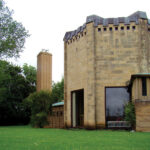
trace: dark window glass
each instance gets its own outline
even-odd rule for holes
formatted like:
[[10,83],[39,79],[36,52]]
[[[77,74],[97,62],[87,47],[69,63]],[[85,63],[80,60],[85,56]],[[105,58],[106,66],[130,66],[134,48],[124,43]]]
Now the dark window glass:
[[147,96],[147,89],[146,78],[142,78],[142,96]]
[[107,31],[107,28],[104,28],[104,31]]
[[60,115],[61,116],[63,116],[63,112],[61,110]]
[[135,30],[137,28],[134,26],[132,26],[132,29]]
[[112,27],[110,27],[109,30],[112,31]]
[[118,27],[115,27],[115,30],[118,30]]
[[98,28],[98,32],[102,31],[101,30],[101,28]]
[[125,104],[127,104],[129,100],[129,93],[127,92],[127,88],[125,87],[114,87],[112,88],[106,88],[106,117],[107,121],[117,121],[115,120],[119,121],[123,119],[124,113],[124,108]]
[[124,30],[124,27],[121,27],[121,30]]
[[127,30],[130,30],[130,26],[127,26]]

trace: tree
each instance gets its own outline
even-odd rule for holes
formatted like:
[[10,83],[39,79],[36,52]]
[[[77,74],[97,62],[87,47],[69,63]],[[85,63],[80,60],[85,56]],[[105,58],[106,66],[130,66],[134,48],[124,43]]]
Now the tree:
[[64,77],[60,82],[54,83],[53,82],[52,90],[51,92],[45,91],[36,92],[29,95],[24,101],[24,105],[26,105],[26,109],[27,107],[29,111],[27,112],[31,111],[31,125],[34,127],[42,127],[48,123],[47,120],[48,114],[51,113],[51,108],[53,103],[60,101],[62,101],[64,97]]
[[52,88],[52,98],[53,102],[58,102],[63,100],[64,98],[64,78],[61,78],[63,79],[59,82],[55,83],[53,83]]
[[9,8],[5,6],[5,2],[2,0],[0,0],[0,58],[4,58],[5,57],[9,58],[14,57],[16,58],[19,57],[19,53],[23,51],[24,50],[22,50],[24,46],[25,40],[29,35],[25,28],[24,28],[22,24],[14,20],[13,19],[12,17],[13,11],[9,10]]
[[132,102],[128,102],[125,106],[125,120],[129,122],[134,129],[135,127],[136,122],[135,111],[135,107],[133,103]]
[[26,62],[23,66],[23,73],[25,77],[27,83],[28,83],[30,87],[30,91],[33,91],[33,93],[36,89],[36,68],[30,65],[27,65]]
[[[16,124],[21,123],[28,123],[30,118],[30,110],[24,105],[23,101],[30,93],[35,91],[36,90],[33,91],[33,87],[31,85],[29,81],[28,83],[21,67],[13,65],[8,62],[0,60],[0,125]],[[35,89],[35,85],[34,88]]]
[[36,92],[30,95],[26,100],[26,103],[28,100],[28,103],[31,107],[31,125],[34,127],[39,127],[41,128],[48,123],[47,120],[48,113],[50,112],[50,106],[52,102],[51,97],[51,93],[48,91],[39,91],[41,92]]

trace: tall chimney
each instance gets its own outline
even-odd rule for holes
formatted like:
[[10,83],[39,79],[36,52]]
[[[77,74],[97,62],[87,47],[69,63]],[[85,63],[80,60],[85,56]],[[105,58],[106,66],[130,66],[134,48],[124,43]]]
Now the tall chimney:
[[52,89],[52,54],[51,54],[47,52],[40,52],[37,57],[37,92],[41,90],[46,90],[51,91]]

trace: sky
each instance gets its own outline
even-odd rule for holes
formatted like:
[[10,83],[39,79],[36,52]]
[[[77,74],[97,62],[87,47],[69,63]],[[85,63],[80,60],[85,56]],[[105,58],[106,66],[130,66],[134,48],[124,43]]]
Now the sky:
[[21,66],[25,63],[32,66],[37,67],[37,56],[39,52],[43,49],[48,49],[53,56],[52,61],[52,80],[56,82],[61,80],[64,75],[64,45],[63,38],[66,32],[74,30],[85,23],[87,16],[95,14],[104,18],[115,17],[125,17],[137,11],[145,11],[150,19],[150,0],[4,0],[9,8],[14,10],[13,18],[19,22],[21,22],[25,28],[29,31],[30,37],[26,39],[25,47],[24,48],[24,52],[20,54],[20,58],[16,60],[12,59],[7,60],[10,61],[17,65]]

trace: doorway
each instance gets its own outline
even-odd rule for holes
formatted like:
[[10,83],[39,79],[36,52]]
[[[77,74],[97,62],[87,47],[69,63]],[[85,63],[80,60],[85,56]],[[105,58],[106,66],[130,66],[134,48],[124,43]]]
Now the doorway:
[[72,127],[76,128],[80,128],[84,126],[84,90],[82,89],[80,90],[72,91],[71,94],[71,115],[72,123]]

